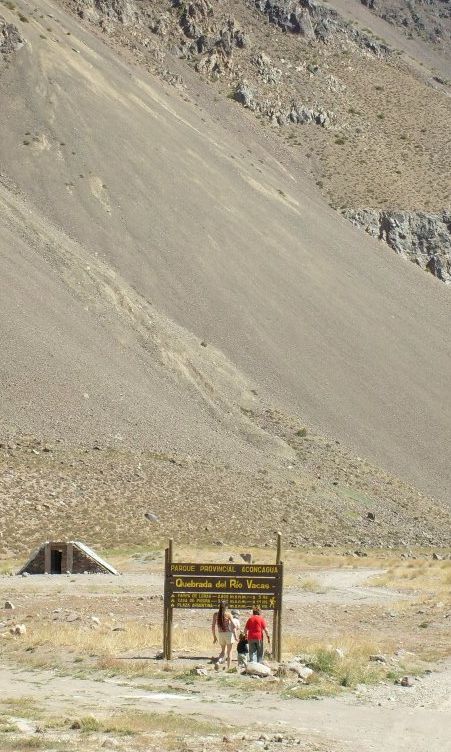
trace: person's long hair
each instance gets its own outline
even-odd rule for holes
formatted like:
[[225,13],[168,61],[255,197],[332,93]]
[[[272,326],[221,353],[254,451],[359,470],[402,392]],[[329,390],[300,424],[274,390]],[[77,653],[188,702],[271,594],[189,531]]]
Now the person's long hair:
[[225,601],[221,601],[219,605],[217,620],[218,629],[222,632],[227,631],[227,627],[229,619],[229,616],[227,610],[227,604]]

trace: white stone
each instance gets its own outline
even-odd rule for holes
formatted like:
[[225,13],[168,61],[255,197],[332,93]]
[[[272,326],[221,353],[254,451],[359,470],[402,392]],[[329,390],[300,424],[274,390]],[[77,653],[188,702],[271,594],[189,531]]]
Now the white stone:
[[261,663],[251,662],[246,666],[245,673],[252,676],[262,677],[266,677],[271,675],[272,673],[271,669],[267,666]]

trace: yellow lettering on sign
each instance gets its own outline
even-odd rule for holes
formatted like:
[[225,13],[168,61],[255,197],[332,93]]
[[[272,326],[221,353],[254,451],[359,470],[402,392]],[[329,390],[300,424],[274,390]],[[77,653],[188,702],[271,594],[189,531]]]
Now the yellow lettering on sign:
[[256,582],[252,579],[251,579],[246,580],[248,590],[268,590],[270,589],[270,585],[268,583],[264,582]]
[[176,587],[180,588],[185,587],[192,589],[210,589],[213,587],[213,583],[208,580],[185,580],[181,578],[176,578],[175,583]]

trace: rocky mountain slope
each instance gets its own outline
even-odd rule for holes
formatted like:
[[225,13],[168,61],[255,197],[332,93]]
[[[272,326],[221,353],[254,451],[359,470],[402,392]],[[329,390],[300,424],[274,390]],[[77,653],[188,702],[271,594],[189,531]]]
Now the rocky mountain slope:
[[389,23],[401,29],[410,37],[418,37],[449,52],[449,46],[451,42],[451,9],[448,0],[360,0],[363,4]]
[[[368,17],[352,18],[355,1],[337,0],[337,8],[323,3],[304,1],[238,0],[234,2],[165,0],[150,3],[134,0],[67,2],[68,6],[91,25],[98,26],[110,41],[129,50],[134,58],[171,79],[169,68],[179,71],[171,77],[182,86],[184,71],[175,63],[181,58],[210,83],[216,94],[234,98],[288,143],[295,158],[305,159],[312,175],[332,206],[344,210],[358,210],[430,214],[429,227],[433,233],[435,213],[450,210],[449,176],[451,156],[447,133],[451,112],[447,74],[451,77],[450,57],[432,57],[433,64],[441,63],[439,72],[432,66],[428,45],[419,42],[413,49],[403,42],[403,32],[391,33],[389,43],[379,36],[388,30],[377,27],[377,34],[363,24],[373,22],[372,9],[364,9]],[[450,231],[442,244],[443,230],[434,234],[430,255],[427,245],[417,258],[414,248],[422,244],[419,237],[407,256],[448,283]],[[411,226],[421,225],[421,216]]]
[[[269,510],[260,535],[267,537],[279,521],[297,542],[312,538],[384,543],[444,541],[450,510],[414,490],[412,484],[446,502],[449,489],[449,380],[451,353],[446,337],[450,304],[447,288],[384,249],[329,207],[308,177],[296,151],[232,98],[225,97],[180,58],[169,68],[157,41],[152,60],[165,81],[152,75],[135,26],[121,36],[114,20],[105,44],[97,27],[87,26],[48,0],[3,7],[0,130],[0,250],[2,505],[3,547],[28,523],[35,536],[48,533],[49,517],[60,534],[69,519],[71,530],[100,529],[108,512],[110,542],[119,535],[121,510],[137,532],[149,497],[164,520],[164,532],[199,530],[202,519],[238,538],[237,525],[215,521],[215,509],[225,516],[251,499],[254,511]],[[130,467],[140,474],[140,453],[165,476],[150,470],[135,494]],[[372,508],[381,516],[381,535],[366,530]],[[106,458],[93,469],[83,467],[85,450]],[[194,463],[201,471],[181,473],[182,462]],[[307,131],[326,133],[329,129],[312,122]],[[307,519],[314,535],[301,532]],[[251,533],[248,524],[238,534],[244,538]],[[149,30],[149,47],[158,35]]]

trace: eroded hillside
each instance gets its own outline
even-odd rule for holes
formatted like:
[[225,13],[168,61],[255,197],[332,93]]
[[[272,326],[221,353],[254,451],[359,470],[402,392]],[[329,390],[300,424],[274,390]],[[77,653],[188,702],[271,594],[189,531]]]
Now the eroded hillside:
[[[141,530],[142,513],[149,500],[162,518],[162,533],[198,530],[200,539],[210,540],[218,509],[236,520],[247,502],[264,517],[256,538],[267,539],[280,524],[295,544],[314,539],[360,545],[445,542],[450,510],[412,488],[446,500],[449,487],[449,378],[451,358],[448,340],[449,298],[446,288],[359,231],[326,204],[293,147],[276,136],[268,122],[221,94],[222,78],[213,83],[175,55],[169,68],[156,33],[149,31],[150,60],[134,24],[118,39],[120,18],[96,18],[108,28],[105,45],[100,27],[85,26],[55,3],[43,1],[3,7],[0,123],[1,405],[3,547],[18,548],[26,527],[35,542],[53,519],[55,534],[95,531],[109,545],[124,535],[121,513],[136,533]],[[223,535],[243,539],[251,533],[248,523],[239,528],[224,518]],[[308,133],[327,133],[320,123],[305,124]]]
[[[187,84],[186,64],[212,85],[214,95],[234,98],[287,143],[294,159],[302,159],[331,206],[343,211],[369,210],[392,213],[395,224],[398,220],[394,212],[427,213],[429,230],[425,243],[415,231],[401,245],[387,241],[392,248],[447,283],[451,281],[451,231],[445,222],[445,241],[439,215],[451,207],[449,179],[451,160],[449,134],[451,65],[445,50],[441,59],[424,40],[410,48],[402,31],[372,16],[373,8],[358,8],[359,3],[338,0],[337,7],[317,2],[294,2],[197,0],[187,3],[177,0],[101,2],[86,0],[82,3],[68,0],[67,6],[119,48],[127,48],[131,57],[181,87]],[[389,42],[380,36],[389,31]],[[375,31],[364,24],[376,24]]]

